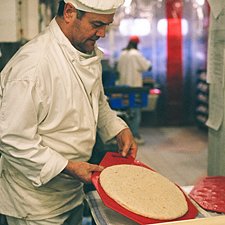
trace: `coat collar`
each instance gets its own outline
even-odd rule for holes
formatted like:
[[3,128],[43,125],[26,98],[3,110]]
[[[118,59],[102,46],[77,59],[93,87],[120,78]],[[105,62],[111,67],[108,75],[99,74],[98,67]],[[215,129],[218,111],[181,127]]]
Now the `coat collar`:
[[72,46],[72,45],[68,39],[61,30],[58,24],[57,23],[55,18],[54,18],[49,25],[50,29],[54,36],[54,37],[60,45],[66,48],[70,56],[71,60],[78,60],[81,65],[86,66],[90,65],[97,62],[100,62],[103,57],[103,52],[97,47],[97,43],[95,46],[95,48],[92,54],[86,54],[81,52]]

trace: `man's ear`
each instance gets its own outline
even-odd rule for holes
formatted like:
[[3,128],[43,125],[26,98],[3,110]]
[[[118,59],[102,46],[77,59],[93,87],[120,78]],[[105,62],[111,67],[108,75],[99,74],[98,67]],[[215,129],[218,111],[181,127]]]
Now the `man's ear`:
[[64,19],[66,23],[69,23],[74,17],[75,16],[76,18],[76,10],[72,4],[68,3],[66,3],[64,9],[64,14],[63,12],[64,16]]

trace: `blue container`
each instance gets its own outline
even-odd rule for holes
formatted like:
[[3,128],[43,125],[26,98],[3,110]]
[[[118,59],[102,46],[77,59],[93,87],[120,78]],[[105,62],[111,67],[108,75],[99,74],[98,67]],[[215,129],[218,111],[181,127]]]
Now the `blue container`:
[[106,95],[108,96],[108,100],[110,105],[112,109],[118,110],[119,109],[138,108],[146,107],[148,103],[148,96],[149,90],[146,90],[146,88],[131,88],[126,87],[122,88],[114,88],[106,89]]

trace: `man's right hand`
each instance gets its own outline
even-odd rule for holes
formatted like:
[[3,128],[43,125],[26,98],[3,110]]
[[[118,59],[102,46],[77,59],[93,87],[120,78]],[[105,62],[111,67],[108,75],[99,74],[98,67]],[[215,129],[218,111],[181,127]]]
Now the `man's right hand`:
[[91,181],[91,176],[93,172],[97,171],[101,171],[105,168],[103,167],[95,164],[91,164],[86,162],[78,162],[69,160],[67,165],[63,171],[63,172],[72,176],[76,178],[85,183],[90,183]]

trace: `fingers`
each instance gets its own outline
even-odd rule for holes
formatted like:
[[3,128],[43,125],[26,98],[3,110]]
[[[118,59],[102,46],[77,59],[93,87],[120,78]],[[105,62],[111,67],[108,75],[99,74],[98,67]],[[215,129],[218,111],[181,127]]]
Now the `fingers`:
[[105,167],[94,164],[89,164],[89,168],[88,168],[85,176],[83,176],[83,181],[86,183],[90,183],[91,181],[91,179],[93,172],[101,172],[104,168]]
[[101,172],[104,168],[105,167],[94,164],[90,164],[90,170],[88,171],[93,172]]
[[94,164],[88,164],[88,169],[87,167],[86,173],[83,177],[83,181],[86,183],[90,183],[91,181],[91,177],[94,171],[95,172],[101,172],[104,168],[104,167]]
[[134,158],[136,158],[137,154],[138,147],[135,141],[134,142],[130,148],[130,155]]
[[125,156],[130,155],[134,158],[136,158],[138,147],[135,141],[130,142],[132,143],[127,143],[123,145],[120,149],[120,151],[123,157],[127,157]]
[[120,151],[123,157],[126,157],[128,154],[130,150],[130,144],[128,143],[122,143],[121,147],[120,145],[119,148],[120,146]]

